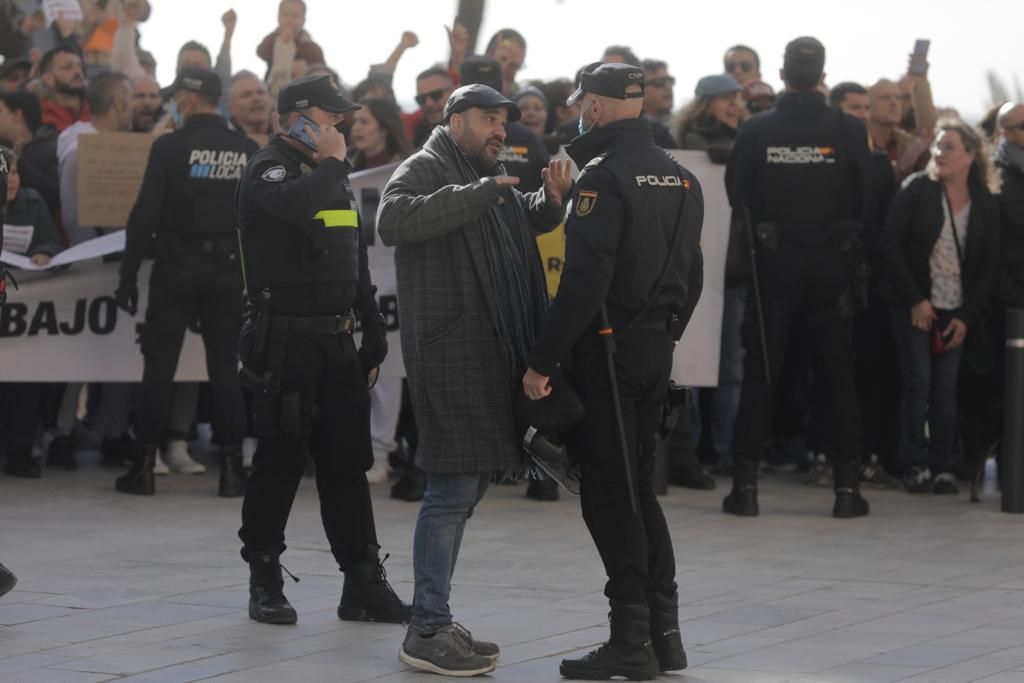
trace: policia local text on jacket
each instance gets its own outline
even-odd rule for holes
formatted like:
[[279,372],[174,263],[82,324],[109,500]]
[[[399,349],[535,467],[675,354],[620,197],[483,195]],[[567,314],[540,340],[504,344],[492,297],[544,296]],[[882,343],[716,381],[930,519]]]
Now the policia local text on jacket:
[[237,377],[236,349],[242,311],[242,283],[232,209],[233,192],[243,169],[258,145],[228,128],[225,120],[214,113],[221,83],[212,71],[185,68],[169,91],[187,94],[195,107],[202,97],[209,101],[203,113],[187,114],[184,128],[156,139],[151,150],[140,193],[128,220],[126,245],[117,295],[118,305],[134,314],[137,303],[136,277],[143,258],[152,247],[155,262],[150,276],[149,302],[140,339],[145,371],[135,419],[135,433],[139,446],[138,457],[128,473],[116,481],[120,493],[154,494],[153,468],[157,447],[168,417],[176,369],[186,329],[198,319],[203,340],[212,395],[214,437],[221,450],[220,496],[241,496],[245,488],[240,449],[245,430],[243,401]]
[[[580,462],[582,514],[607,572],[605,591],[611,606],[611,636],[608,646],[579,660],[563,660],[560,673],[568,678],[601,679],[619,675],[640,681],[687,666],[679,629],[674,555],[670,533],[653,488],[656,437],[668,391],[674,345],[690,319],[703,287],[703,263],[700,246],[704,207],[700,183],[655,144],[649,122],[639,117],[644,71],[631,65],[593,64],[584,69],[579,90],[569,102],[583,96],[583,115],[597,117],[591,131],[575,139],[566,150],[581,170],[566,223],[566,264],[549,318],[529,358],[529,368],[542,377],[551,377],[557,363],[573,356],[568,375],[584,404],[585,416],[566,441],[571,458]],[[628,476],[620,441],[608,360],[600,334],[602,305],[606,306],[611,327],[616,331],[614,364],[631,472]],[[635,481],[636,511],[631,503],[630,481]]]
[[[372,462],[368,374],[382,363],[388,350],[368,268],[367,249],[348,175],[352,165],[330,154],[314,161],[313,152],[292,138],[278,136],[258,152],[244,171],[236,197],[236,210],[243,252],[249,311],[239,343],[243,386],[253,394],[253,421],[259,441],[242,511],[242,555],[252,569],[250,617],[267,623],[295,623],[296,613],[283,596],[279,556],[285,549],[285,525],[310,452],[314,458],[322,519],[334,558],[346,576],[339,618],[398,622],[409,619],[409,607],[402,605],[383,577],[366,473]],[[343,98],[331,76],[301,78],[282,89],[277,110],[283,115],[303,110],[333,124],[341,122],[341,114],[360,108]],[[362,326],[362,344],[358,352],[352,335],[357,314]],[[343,154],[344,146],[333,130],[329,131]]]
[[[757,476],[761,451],[769,435],[775,380],[780,374],[791,328],[798,315],[805,316],[816,349],[816,371],[829,389],[838,445],[835,466],[836,505],[832,513],[839,518],[868,514],[868,505],[859,494],[861,428],[853,373],[852,308],[840,306],[853,284],[854,264],[849,251],[860,227],[870,163],[866,129],[853,117],[828,109],[823,96],[815,90],[824,70],[824,47],[814,38],[798,38],[787,45],[784,70],[788,91],[779,97],[775,109],[754,117],[741,128],[727,165],[726,184],[733,211],[748,210],[754,228],[761,290],[765,338],[760,335],[757,304],[752,298],[746,310],[743,333],[746,352],[743,384],[735,432],[733,490],[723,503],[724,512],[749,516],[758,515]],[[763,343],[767,346],[768,368],[764,364]]]

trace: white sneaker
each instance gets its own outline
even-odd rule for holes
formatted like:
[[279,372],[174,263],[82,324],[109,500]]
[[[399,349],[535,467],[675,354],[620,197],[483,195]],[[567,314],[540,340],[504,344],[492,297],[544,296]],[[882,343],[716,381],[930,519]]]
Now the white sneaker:
[[155,459],[153,471],[155,476],[161,476],[168,475],[170,471],[162,456],[162,452],[158,450]]
[[251,470],[253,461],[254,454],[258,444],[258,440],[253,437],[246,437],[242,443],[243,467],[247,470]]
[[205,466],[193,460],[190,455],[188,449],[188,444],[184,441],[170,441],[162,454],[165,459],[166,465],[172,472],[184,474],[203,474],[207,471]]
[[369,484],[382,484],[388,481],[390,473],[388,459],[388,453],[384,451],[374,451],[374,463],[370,470],[366,473],[367,480]]

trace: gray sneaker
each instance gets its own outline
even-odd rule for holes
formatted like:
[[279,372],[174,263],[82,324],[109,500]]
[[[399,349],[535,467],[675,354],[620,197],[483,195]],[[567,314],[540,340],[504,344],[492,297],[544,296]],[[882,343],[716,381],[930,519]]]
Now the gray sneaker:
[[476,676],[492,672],[497,667],[493,659],[475,653],[463,633],[469,633],[453,624],[440,629],[430,637],[423,636],[409,629],[400,651],[400,660],[418,670],[454,677],[467,677]]
[[877,455],[873,454],[867,457],[861,472],[861,481],[864,485],[872,488],[885,489],[898,489],[902,487],[901,481],[887,473],[881,464]]
[[453,625],[460,636],[468,643],[475,654],[495,660],[500,657],[500,649],[497,644],[485,641],[475,640],[470,632],[461,625],[457,623],[453,623]]
[[810,467],[805,480],[805,485],[828,488],[832,488],[833,484],[833,469],[826,453],[812,453],[809,456]]

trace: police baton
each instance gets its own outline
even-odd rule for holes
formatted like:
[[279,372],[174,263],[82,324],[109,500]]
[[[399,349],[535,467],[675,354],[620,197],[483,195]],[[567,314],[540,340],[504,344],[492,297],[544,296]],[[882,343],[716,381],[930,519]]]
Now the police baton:
[[769,360],[768,344],[765,327],[756,249],[755,233],[750,218],[749,208],[744,204],[740,210],[740,217],[743,222],[748,241],[755,309],[757,318],[764,371],[766,384],[771,384],[771,371]]
[[625,467],[626,484],[628,488],[630,503],[633,514],[638,514],[638,506],[631,458],[630,458],[622,408],[618,387],[614,358],[616,351],[614,331],[610,324],[606,306],[602,302],[601,311],[601,327],[597,333],[604,339],[613,407],[615,415],[618,434],[619,446]]

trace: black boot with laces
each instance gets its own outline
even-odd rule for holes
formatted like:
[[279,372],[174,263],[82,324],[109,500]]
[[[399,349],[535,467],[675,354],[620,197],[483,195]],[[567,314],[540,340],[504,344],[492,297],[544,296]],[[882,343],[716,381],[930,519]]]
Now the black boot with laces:
[[[250,571],[250,598],[248,610],[250,618],[261,623],[284,625],[289,625],[297,623],[297,614],[284,595],[282,569],[278,557],[270,554],[252,556],[249,561]],[[293,580],[299,581],[289,573]]]
[[366,621],[392,623],[408,623],[411,619],[411,606],[402,602],[388,582],[383,564],[389,556],[385,556],[384,560],[379,560],[379,546],[371,545],[368,549],[365,559],[349,566],[344,570],[344,579],[343,590],[337,613],[340,620],[353,621]]
[[563,660],[560,667],[560,673],[564,678],[580,680],[610,680],[617,676],[632,680],[651,680],[657,678],[660,672],[658,660],[650,638],[649,609],[644,603],[635,604],[623,603],[612,600],[610,613],[611,635],[609,641],[596,650],[577,660]]

